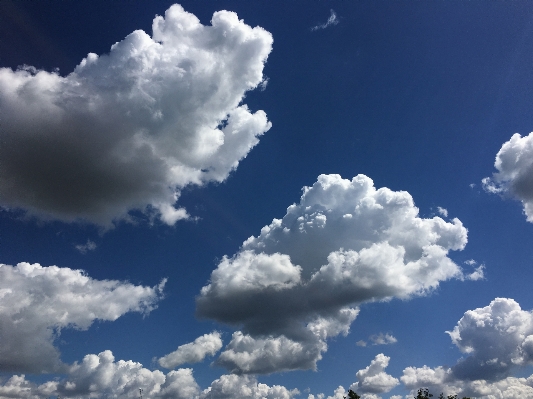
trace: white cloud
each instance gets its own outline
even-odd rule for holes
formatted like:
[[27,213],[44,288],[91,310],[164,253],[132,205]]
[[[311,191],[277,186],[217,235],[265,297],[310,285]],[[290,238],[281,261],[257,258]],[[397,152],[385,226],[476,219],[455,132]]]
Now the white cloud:
[[54,266],[43,267],[38,264],[20,263],[16,266],[0,264],[0,370],[7,372],[30,372],[35,373],[57,371],[64,367],[61,363],[58,350],[54,346],[54,340],[63,328],[88,329],[95,319],[113,321],[127,312],[133,311],[147,313],[154,309],[161,296],[164,280],[159,286],[153,287],[136,286],[129,283],[111,280],[95,280],[85,275],[82,271]]
[[433,394],[442,392],[446,395],[458,395],[458,397],[473,397],[481,399],[520,399],[533,397],[533,376],[526,378],[507,377],[497,381],[489,381],[482,379],[469,381],[454,379],[451,369],[440,367],[433,369],[426,366],[421,368],[407,367],[401,379],[407,388],[411,390],[411,394],[416,394],[416,390],[421,387],[427,387]]
[[426,366],[420,368],[409,367],[404,370],[401,380],[412,392],[421,387],[427,387],[433,392],[491,399],[513,399],[533,397],[533,376],[526,378],[516,378],[508,376],[511,371],[533,363],[533,312],[522,310],[514,300],[506,298],[497,298],[485,307],[467,311],[452,331],[448,332],[453,342],[467,356],[459,360],[455,366],[430,368]]
[[152,37],[139,29],[112,46],[109,53],[101,56],[91,53],[66,77],[29,67],[13,71],[8,68],[0,68],[0,117],[2,124],[0,155],[0,205],[9,208],[21,208],[41,218],[67,221],[84,220],[106,226],[114,220],[127,218],[129,210],[136,209],[159,215],[162,221],[169,224],[189,217],[184,208],[174,208],[182,187],[223,181],[258,142],[258,137],[269,129],[270,125],[263,110],[252,113],[241,103],[246,92],[265,82],[262,71],[272,45],[271,34],[259,27],[250,28],[232,12],[222,11],[214,13],[210,26],[203,26],[194,15],[186,12],[178,5],[173,5],[161,16],[154,18]]
[[360,340],[356,342],[356,344],[357,346],[366,347],[367,345],[366,341],[362,340]]
[[240,376],[234,375],[223,375],[218,379],[212,382],[210,387],[202,392],[199,399],[232,399],[236,398],[249,399],[290,399],[299,394],[297,389],[290,390],[282,386],[276,385],[271,387],[265,384],[259,383],[253,376]]
[[0,386],[0,398],[22,398],[35,399],[52,396],[58,396],[66,398],[99,398],[103,397],[116,398],[130,398],[135,399],[139,397],[139,388],[143,389],[143,397],[155,399],[232,399],[236,398],[249,399],[290,399],[299,394],[297,389],[290,390],[282,386],[277,385],[271,386],[261,383],[251,376],[223,375],[211,383],[210,387],[202,391],[193,376],[191,368],[174,370],[165,374],[158,370],[145,369],[141,363],[122,360],[116,361],[111,351],[106,350],[97,355],[93,354],[86,355],[81,362],[77,362],[66,369],[66,378],[59,380],[54,380],[38,385],[26,379],[24,375],[14,376]]
[[349,388],[357,392],[368,393],[373,394],[389,392],[392,389],[399,384],[399,380],[386,373],[384,370],[388,365],[391,358],[383,354],[379,354],[372,360],[370,365],[363,369],[358,371],[356,375],[358,382],[354,384]]
[[487,177],[482,180],[483,187],[487,192],[494,193],[508,193],[522,202],[527,221],[533,223],[533,133],[523,137],[519,134],[515,133],[510,140],[504,143],[496,156],[495,165],[494,165],[498,172],[494,173],[492,178]]
[[97,247],[96,243],[95,243],[89,239],[88,239],[86,243],[86,244],[75,245],[75,247],[80,253],[85,254],[89,251],[92,251],[96,249]]
[[372,343],[374,345],[385,345],[392,344],[397,342],[397,340],[395,337],[388,333],[384,334],[382,333],[378,333],[380,334],[370,336],[369,339]]
[[327,27],[336,25],[340,22],[339,21],[335,12],[332,8],[330,11],[330,16],[327,21],[327,22],[323,24],[319,24],[310,29],[310,30],[314,31],[322,29],[326,29]]
[[[246,372],[273,372],[278,365],[285,370],[288,363],[294,368],[314,368],[322,353],[326,349],[325,340],[341,333],[346,334],[357,313],[350,306],[368,301],[385,300],[395,297],[407,299],[415,295],[423,295],[438,286],[440,282],[452,278],[464,278],[461,269],[447,257],[449,250],[462,250],[467,243],[467,231],[457,218],[448,223],[439,217],[424,219],[418,217],[418,212],[409,193],[374,188],[372,180],[362,174],[346,181],[337,175],[321,175],[312,187],[305,187],[299,204],[290,205],[284,219],[274,219],[270,225],[264,227],[258,237],[253,236],[244,242],[240,251],[232,257],[224,257],[197,299],[197,314],[201,317],[214,319],[220,322],[241,327],[251,346],[237,350],[233,343],[221,356],[223,365],[234,371]],[[298,365],[292,359],[280,360],[277,352],[261,350],[268,340],[300,343],[314,359],[305,356]],[[272,356],[271,367],[267,370],[259,364],[268,364],[267,356]],[[255,367],[250,364],[256,359],[260,363]],[[328,328],[316,328],[328,324]]]
[[203,361],[206,356],[213,356],[221,349],[223,344],[221,338],[220,332],[213,332],[199,337],[193,342],[179,346],[177,350],[158,359],[159,366],[169,369],[172,369],[184,363],[195,363]]
[[463,352],[470,355],[452,368],[454,375],[458,378],[468,380],[480,379],[489,380],[494,380],[506,377],[511,370],[516,367],[531,364],[533,360],[533,313],[521,309],[518,303],[512,299],[504,298],[497,298],[491,302],[489,306],[467,311],[452,331],[448,332],[454,344]]
[[448,210],[439,206],[438,208],[437,206],[437,210],[440,215],[446,217],[448,217]]

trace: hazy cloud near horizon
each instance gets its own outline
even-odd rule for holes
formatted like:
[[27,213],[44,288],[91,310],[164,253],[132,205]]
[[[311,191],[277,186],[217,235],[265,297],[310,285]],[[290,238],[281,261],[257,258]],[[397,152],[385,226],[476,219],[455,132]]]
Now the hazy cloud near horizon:
[[66,77],[27,66],[16,71],[0,67],[0,118],[2,122],[0,184],[0,205],[6,208],[22,209],[39,218],[67,221],[83,220],[109,227],[113,221],[128,218],[129,210],[140,209],[170,225],[189,216],[186,209],[174,207],[183,187],[223,181],[257,143],[258,137],[271,127],[263,110],[252,113],[242,101],[246,92],[263,83],[263,68],[272,47],[272,35],[260,27],[250,28],[232,12],[220,11],[213,14],[212,26],[203,26],[195,15],[185,12],[180,5],[172,5],[163,16],[154,18],[152,37],[138,29],[112,46],[110,52],[101,56],[91,53]]

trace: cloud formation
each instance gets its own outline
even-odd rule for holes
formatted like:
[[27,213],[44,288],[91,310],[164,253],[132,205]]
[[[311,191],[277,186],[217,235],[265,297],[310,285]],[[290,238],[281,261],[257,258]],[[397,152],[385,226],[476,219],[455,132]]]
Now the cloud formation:
[[143,388],[143,396],[155,399],[232,399],[236,398],[249,399],[290,399],[299,393],[296,389],[290,390],[282,386],[269,386],[258,382],[253,376],[224,375],[212,382],[210,386],[202,391],[194,378],[192,368],[173,370],[166,374],[158,370],[152,371],[143,367],[142,363],[121,360],[116,361],[111,351],[106,350],[97,355],[93,354],[86,355],[82,361],[75,363],[67,369],[67,377],[61,380],[53,380],[38,385],[26,379],[24,375],[13,376],[0,387],[0,397],[5,398],[16,398],[37,399],[42,397],[59,396],[66,398],[77,398],[81,397],[94,398],[108,397],[113,398],[139,398],[139,388]]
[[340,22],[339,21],[335,12],[332,8],[330,11],[330,16],[327,21],[327,22],[323,24],[319,24],[310,29],[312,30],[310,31],[314,31],[322,29],[326,29],[327,27],[336,25]]
[[482,180],[482,185],[487,192],[494,193],[510,194],[522,202],[527,221],[533,223],[533,133],[523,137],[519,134],[515,133],[510,140],[504,143],[497,154],[494,166],[499,171],[493,174],[492,178],[487,177]]
[[382,354],[378,354],[371,362],[369,366],[357,372],[356,376],[359,381],[355,383],[349,388],[357,392],[368,393],[373,393],[375,394],[388,392],[399,384],[399,380],[386,373],[384,370],[388,365],[391,358]]
[[[203,287],[196,301],[199,316],[242,328],[216,362],[235,372],[260,373],[299,368],[315,368],[322,352],[327,350],[326,339],[348,331],[358,312],[353,306],[368,301],[388,300],[395,297],[406,299],[416,295],[423,295],[438,286],[440,282],[452,278],[464,278],[461,269],[447,257],[449,250],[462,250],[467,243],[467,231],[457,218],[448,223],[439,217],[428,219],[419,218],[411,196],[406,192],[395,192],[386,188],[375,189],[371,179],[361,174],[347,181],[337,175],[321,175],[312,187],[305,187],[299,204],[290,205],[283,219],[274,219],[270,225],[264,227],[258,237],[251,236],[233,257],[224,257],[212,274],[209,284]],[[292,348],[285,357],[276,350],[282,347]]]
[[43,267],[38,264],[19,263],[15,266],[0,264],[0,372],[55,372],[65,369],[60,360],[59,352],[54,345],[54,340],[60,333],[62,328],[88,329],[95,320],[113,321],[128,312],[134,311],[146,314],[156,307],[165,282],[155,287],[138,286],[125,282],[110,280],[95,280],[85,275],[83,271],[53,266]]
[[526,379],[509,377],[510,371],[533,364],[533,312],[522,310],[517,302],[508,298],[497,298],[485,307],[467,311],[452,331],[448,333],[457,347],[468,356],[462,359],[453,367],[409,367],[405,369],[401,378],[406,387],[414,390],[422,386],[430,388],[432,391],[465,396],[496,398],[521,398],[533,396],[533,376]]
[[221,339],[221,335],[217,332],[213,332],[199,337],[193,342],[179,346],[177,350],[158,359],[159,366],[169,369],[172,369],[184,363],[197,363],[203,361],[206,356],[213,356],[221,349],[223,344]]
[[15,71],[0,67],[0,117],[2,124],[0,155],[0,205],[6,208],[17,208],[44,219],[58,219],[64,221],[83,220],[109,227],[112,221],[127,218],[129,210],[138,209],[160,217],[167,225],[189,217],[185,209],[174,206],[183,187],[223,181],[258,142],[258,137],[271,127],[263,110],[252,113],[242,101],[246,92],[263,83],[263,68],[272,47],[272,35],[260,27],[250,28],[232,12],[222,11],[213,14],[210,26],[203,26],[194,15],[186,12],[178,5],[173,5],[161,16],[154,18],[152,37],[139,29],[112,46],[110,53],[99,56],[91,52],[67,77],[26,66]]
[[496,298],[486,307],[467,311],[452,331],[448,332],[454,344],[463,352],[470,355],[452,368],[453,373],[457,378],[469,380],[479,379],[492,380],[497,380],[507,376],[512,369],[518,367],[533,363],[533,312],[522,310],[519,304],[512,299],[504,298]]

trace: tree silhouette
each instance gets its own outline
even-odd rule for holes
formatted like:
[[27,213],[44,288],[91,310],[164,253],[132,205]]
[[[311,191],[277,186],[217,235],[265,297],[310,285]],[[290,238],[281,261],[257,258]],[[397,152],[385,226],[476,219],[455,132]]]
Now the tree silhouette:
[[357,394],[357,393],[350,389],[348,393],[348,397],[342,397],[345,399],[360,399],[361,397],[361,396]]

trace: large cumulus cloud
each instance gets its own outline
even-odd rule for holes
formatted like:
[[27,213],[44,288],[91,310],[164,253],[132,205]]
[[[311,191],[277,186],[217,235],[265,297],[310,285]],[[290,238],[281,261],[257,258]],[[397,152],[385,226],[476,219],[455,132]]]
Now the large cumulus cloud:
[[506,193],[511,195],[521,201],[523,205],[525,214],[528,222],[533,222],[533,133],[523,137],[519,134],[515,133],[510,140],[504,143],[496,156],[495,168],[499,171],[493,174],[492,178],[484,178],[482,182],[486,191],[493,193]]
[[10,208],[22,208],[39,217],[70,221],[82,219],[107,226],[114,220],[126,217],[129,210],[138,209],[158,214],[169,225],[188,216],[186,209],[173,207],[185,185],[223,181],[258,142],[258,137],[269,129],[270,125],[263,110],[253,113],[241,102],[246,91],[253,89],[263,81],[263,68],[272,45],[272,36],[260,27],[250,28],[232,12],[222,11],[214,13],[211,26],[203,26],[197,18],[174,4],[164,15],[154,18],[152,37],[139,29],[112,46],[109,53],[101,56],[91,53],[66,77],[28,67],[14,71],[7,68],[0,68],[0,118],[2,122],[0,133],[0,205]]
[[241,328],[217,361],[234,372],[259,373],[301,368],[313,368],[327,347],[325,339],[342,333],[346,334],[358,311],[354,306],[361,303],[422,295],[437,287],[440,282],[452,278],[464,278],[461,269],[447,256],[449,251],[463,249],[467,241],[467,231],[458,219],[446,221],[439,217],[428,219],[420,218],[411,196],[406,192],[396,192],[386,188],[375,189],[371,179],[361,174],[347,181],[337,175],[321,175],[312,187],[305,187],[299,204],[290,205],[283,219],[275,219],[261,230],[261,234],[245,241],[240,251],[231,257],[224,257],[197,298],[197,315]]
[[138,286],[125,282],[110,280],[94,280],[80,271],[55,266],[43,267],[38,264],[19,263],[15,266],[0,264],[0,371],[9,372],[30,372],[34,373],[59,371],[66,367],[61,363],[59,353],[54,344],[54,340],[63,328],[87,329],[96,320],[105,320],[112,321],[124,314],[131,311],[146,313],[153,309],[160,298],[164,282],[155,287]]

